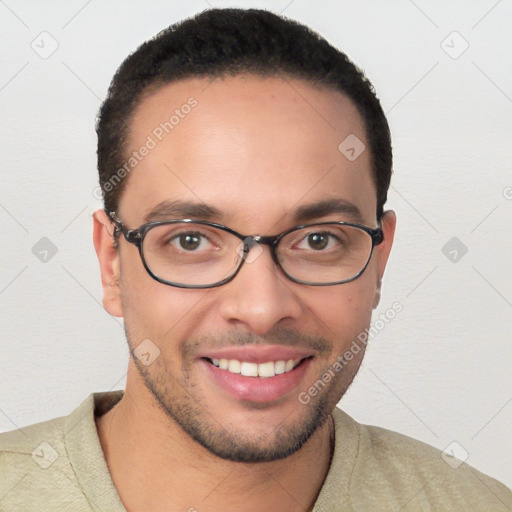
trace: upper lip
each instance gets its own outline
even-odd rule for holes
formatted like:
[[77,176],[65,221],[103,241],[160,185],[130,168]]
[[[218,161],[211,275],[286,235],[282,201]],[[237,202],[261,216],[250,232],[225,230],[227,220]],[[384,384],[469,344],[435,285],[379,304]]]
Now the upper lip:
[[306,358],[313,355],[311,352],[305,349],[280,345],[247,345],[245,346],[233,346],[209,350],[203,352],[199,354],[199,358],[222,359],[235,359],[241,361],[257,363],[259,364],[271,361],[290,360],[298,360]]

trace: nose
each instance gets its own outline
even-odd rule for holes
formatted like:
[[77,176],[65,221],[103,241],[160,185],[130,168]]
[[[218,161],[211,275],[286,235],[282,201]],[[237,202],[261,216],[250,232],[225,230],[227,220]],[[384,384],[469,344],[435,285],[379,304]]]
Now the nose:
[[245,260],[240,270],[233,280],[223,286],[220,308],[220,313],[223,319],[231,324],[238,324],[259,335],[264,335],[281,322],[292,319],[299,319],[303,311],[300,301],[295,292],[295,288],[300,285],[288,280],[273,260],[270,247],[253,242],[248,253],[244,256]]

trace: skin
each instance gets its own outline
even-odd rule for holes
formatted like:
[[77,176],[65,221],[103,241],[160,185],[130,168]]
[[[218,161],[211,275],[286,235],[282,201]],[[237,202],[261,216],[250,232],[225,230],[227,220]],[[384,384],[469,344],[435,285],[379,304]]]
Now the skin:
[[[370,323],[372,309],[378,304],[381,281],[393,240],[396,215],[387,211],[382,220],[385,241],[376,247],[366,270],[357,280],[341,285],[317,287],[290,282],[274,264],[268,247],[251,263],[246,263],[232,282],[216,288],[196,291],[167,286],[151,278],[143,267],[137,248],[120,237],[117,251],[112,240],[113,225],[101,209],[94,214],[94,242],[101,269],[104,307],[110,314],[124,318],[128,342],[132,350],[147,337],[160,349],[160,355],[149,367],[130,357],[124,398],[111,410],[97,419],[98,434],[117,491],[127,510],[269,511],[280,510],[311,510],[328,471],[331,453],[328,416],[352,382],[365,353],[362,349],[307,406],[297,401],[298,394],[310,388]],[[300,80],[240,75],[223,79],[189,79],[162,87],[140,103],[131,122],[130,148],[139,148],[153,130],[192,95],[199,103],[130,173],[117,213],[125,225],[133,229],[143,224],[146,213],[163,200],[184,199],[214,205],[224,213],[217,221],[244,234],[274,235],[294,226],[292,211],[297,207],[330,197],[342,198],[360,208],[363,224],[376,228],[376,191],[371,175],[368,150],[351,163],[337,147],[352,132],[366,144],[362,120],[353,104],[342,93],[316,88]],[[305,348],[314,355],[299,386],[278,400],[264,404],[238,400],[212,385],[198,356],[203,349],[243,343],[289,345]],[[225,456],[227,452],[248,455],[266,462],[236,462]],[[315,221],[353,220],[340,213],[332,213]],[[210,444],[205,447],[196,441],[200,436]]]

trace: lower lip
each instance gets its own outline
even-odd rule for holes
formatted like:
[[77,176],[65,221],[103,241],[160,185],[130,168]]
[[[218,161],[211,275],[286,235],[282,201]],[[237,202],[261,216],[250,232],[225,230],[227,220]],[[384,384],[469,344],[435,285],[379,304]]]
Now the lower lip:
[[275,401],[281,398],[298,386],[309,366],[311,359],[304,359],[296,368],[288,372],[271,377],[264,378],[256,377],[249,377],[233,373],[226,370],[222,370],[205,360],[200,361],[211,378],[224,390],[237,399],[262,403],[267,402]]

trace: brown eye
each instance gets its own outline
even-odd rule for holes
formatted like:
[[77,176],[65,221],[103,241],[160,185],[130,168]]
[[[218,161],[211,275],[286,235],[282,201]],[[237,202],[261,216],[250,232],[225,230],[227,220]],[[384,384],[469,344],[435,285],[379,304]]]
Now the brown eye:
[[183,234],[178,237],[180,248],[189,251],[197,249],[201,245],[201,241],[200,237],[194,234]]
[[308,237],[308,243],[311,248],[315,250],[320,250],[325,249],[325,248],[328,244],[329,240],[329,236],[323,233],[313,233],[315,234],[310,234]]

